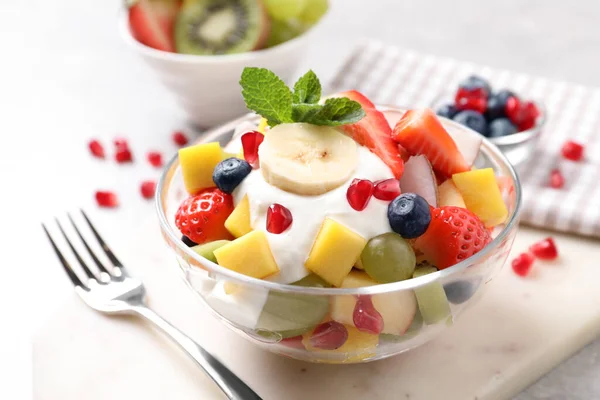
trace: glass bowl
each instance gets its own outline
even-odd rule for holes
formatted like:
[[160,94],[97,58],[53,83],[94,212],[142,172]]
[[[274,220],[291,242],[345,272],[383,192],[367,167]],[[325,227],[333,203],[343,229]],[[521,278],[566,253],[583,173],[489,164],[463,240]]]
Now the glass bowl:
[[[157,209],[163,237],[174,252],[183,278],[187,284],[218,319],[251,342],[272,352],[300,360],[324,363],[354,363],[371,361],[396,355],[421,345],[441,334],[452,325],[466,308],[473,304],[505,262],[516,234],[521,201],[521,187],[513,168],[499,149],[484,138],[476,165],[480,167],[492,167],[503,182],[503,195],[510,214],[505,223],[495,228],[492,242],[475,255],[452,267],[417,278],[393,283],[357,288],[328,288],[288,285],[252,278],[224,268],[199,255],[184,244],[174,222],[174,215],[180,203],[187,197],[177,156],[169,162],[159,182],[156,198]],[[388,308],[384,317],[384,328],[391,326],[392,331],[378,335],[359,331],[352,326],[352,312],[357,299],[369,295],[374,305]],[[310,338],[315,326],[331,319],[330,313],[334,310],[345,321],[348,337],[344,345],[333,351],[313,347]],[[237,126],[244,123],[258,123],[258,116],[250,114],[210,131],[202,137],[201,142],[218,141],[224,146],[229,142]],[[469,129],[444,118],[443,124],[454,129]],[[379,107],[383,111],[402,111],[396,108]]]
[[[546,109],[541,101],[534,101],[540,111],[540,114],[536,121],[535,125],[530,129],[518,132],[514,134],[501,137],[492,138],[488,138],[489,141],[498,147],[512,164],[517,167],[529,158],[533,153],[545,126],[546,122]],[[445,104],[450,104],[454,103],[454,98],[453,94],[445,94],[437,97],[432,103],[431,108],[435,111],[441,106]]]

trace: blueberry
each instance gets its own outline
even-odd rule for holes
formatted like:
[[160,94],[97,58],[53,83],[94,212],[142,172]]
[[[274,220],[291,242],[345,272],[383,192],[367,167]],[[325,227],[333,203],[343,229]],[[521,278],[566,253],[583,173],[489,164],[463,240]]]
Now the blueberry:
[[502,118],[506,117],[505,111],[507,102],[510,97],[515,97],[514,93],[508,90],[502,90],[494,94],[489,97],[487,107],[486,114],[486,118],[490,121],[498,118]]
[[445,104],[440,107],[437,110],[436,114],[443,117],[451,119],[455,116],[458,111],[454,105],[452,104]]
[[226,193],[232,193],[235,188],[244,180],[247,175],[251,172],[252,168],[249,163],[243,160],[233,157],[221,161],[215,168],[213,172],[213,180],[216,186],[222,191]]
[[427,229],[431,220],[431,214],[429,205],[424,198],[414,193],[404,193],[397,197],[389,204],[387,213],[390,226],[392,230],[407,239],[416,238],[422,235]]
[[484,89],[484,90],[488,96],[491,94],[491,87],[489,83],[484,79],[476,75],[471,75],[460,83],[459,86],[461,88],[468,89],[466,90]]
[[188,247],[192,247],[197,245],[197,243],[193,242],[190,238],[184,235],[183,235],[181,239]]
[[494,120],[489,124],[488,133],[488,137],[492,138],[505,136],[513,134],[518,131],[517,127],[507,118],[499,118]]
[[444,290],[449,301],[453,304],[461,304],[465,302],[471,298],[475,292],[477,288],[476,284],[474,282],[464,281],[456,281],[444,285]]
[[483,135],[487,135],[488,128],[486,119],[481,113],[471,110],[465,110],[456,114],[453,118],[453,120],[474,130],[478,132]]

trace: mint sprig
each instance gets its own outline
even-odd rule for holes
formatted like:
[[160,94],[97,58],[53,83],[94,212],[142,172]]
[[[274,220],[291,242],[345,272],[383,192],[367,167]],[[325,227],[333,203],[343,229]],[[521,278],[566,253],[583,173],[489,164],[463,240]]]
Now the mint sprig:
[[268,124],[272,127],[281,123],[302,122],[324,126],[337,126],[355,123],[361,120],[366,114],[358,102],[345,98],[329,98],[323,104],[319,103],[322,90],[319,79],[311,69],[295,83],[293,93],[280,78],[267,69],[251,67],[245,67],[240,82],[242,89],[242,94],[248,108],[267,119]]

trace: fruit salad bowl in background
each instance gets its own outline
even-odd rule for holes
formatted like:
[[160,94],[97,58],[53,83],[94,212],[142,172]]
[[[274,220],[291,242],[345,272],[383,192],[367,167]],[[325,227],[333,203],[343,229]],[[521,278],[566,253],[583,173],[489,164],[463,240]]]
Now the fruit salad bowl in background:
[[[157,192],[157,206],[162,233],[167,243],[175,253],[184,279],[218,319],[253,343],[275,353],[306,361],[326,363],[356,363],[380,359],[401,353],[426,343],[449,328],[466,308],[472,305],[504,263],[510,251],[517,229],[521,199],[521,188],[513,168],[504,155],[488,139],[482,139],[475,163],[476,168],[492,168],[503,188],[503,198],[508,210],[508,217],[493,229],[492,241],[476,254],[446,269],[427,271],[427,266],[419,268],[425,275],[415,274],[412,279],[384,284],[368,283],[360,271],[352,271],[341,288],[325,287],[315,275],[311,274],[292,285],[253,278],[222,267],[199,254],[185,244],[175,223],[175,215],[180,205],[188,197],[178,157],[170,161],[161,178]],[[225,147],[234,137],[257,125],[260,119],[254,113],[248,115],[215,129],[203,136],[202,142],[218,142]],[[360,310],[368,318],[370,307],[376,307],[385,322],[384,329],[377,335],[356,328],[357,320],[356,310]],[[458,132],[468,135],[478,134],[452,121],[441,118],[442,123],[449,133]],[[392,123],[405,111],[389,107],[378,107]],[[329,340],[334,342],[344,335],[343,346],[334,349],[326,350]]]
[[[267,7],[258,0],[238,0],[227,2],[216,0],[187,0],[183,3],[176,0],[134,0],[130,9],[122,12],[119,23],[120,33],[124,40],[154,71],[161,82],[172,94],[190,121],[201,128],[215,126],[244,114],[247,110],[240,94],[238,81],[244,66],[267,67],[285,80],[289,80],[305,55],[313,27],[321,22],[322,16],[327,10],[328,4],[326,0],[275,2],[275,11],[266,12]],[[203,32],[209,40],[215,40],[232,21],[229,14],[218,10],[223,4],[242,12],[249,18],[242,23],[248,34],[240,40],[236,31],[226,39],[227,43],[234,43],[228,47],[213,49],[212,53],[196,46],[184,37],[187,31]],[[313,7],[303,11],[304,22],[297,18],[285,19],[297,3]],[[212,19],[200,14],[202,10],[215,6],[219,15]],[[170,10],[172,4],[176,4],[183,11]],[[196,20],[204,22],[206,26],[195,26]],[[168,38],[164,31],[172,32],[172,36]],[[148,10],[155,7],[151,18]],[[194,29],[184,29],[180,26],[195,27]]]

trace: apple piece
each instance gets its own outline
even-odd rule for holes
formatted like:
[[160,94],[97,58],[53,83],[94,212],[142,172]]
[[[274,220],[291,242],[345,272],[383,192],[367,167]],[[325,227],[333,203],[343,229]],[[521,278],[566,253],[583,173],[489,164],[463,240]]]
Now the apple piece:
[[404,173],[400,180],[400,188],[403,193],[416,193],[422,197],[433,207],[437,207],[437,181],[430,163],[426,157],[422,155],[410,157],[406,163]]
[[479,133],[466,129],[462,127],[448,124],[444,124],[448,133],[455,143],[463,157],[465,161],[469,166],[473,166],[474,163],[479,153],[482,141],[482,137]]
[[452,179],[449,179],[444,182],[438,187],[438,207],[449,206],[454,206],[459,207],[466,208],[466,205],[462,196],[456,187]]

